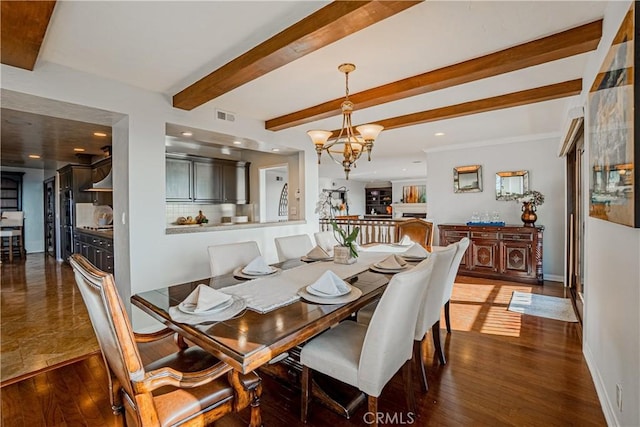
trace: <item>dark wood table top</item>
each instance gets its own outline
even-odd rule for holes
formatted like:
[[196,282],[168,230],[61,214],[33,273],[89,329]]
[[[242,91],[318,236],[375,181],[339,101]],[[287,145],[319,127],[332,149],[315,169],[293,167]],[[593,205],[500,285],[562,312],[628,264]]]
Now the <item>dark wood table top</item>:
[[[201,283],[206,283],[217,289],[240,283],[243,281],[230,275],[203,279],[140,293],[131,297],[132,303],[154,318],[218,357],[242,373],[251,372],[278,355],[304,342],[354,313],[367,304],[379,298],[390,278],[391,274],[380,274],[367,270],[346,280],[362,291],[362,296],[355,301],[342,304],[329,305],[312,303],[301,300],[264,314],[248,310],[233,319],[208,324],[192,325],[173,321],[169,314],[169,308],[180,303]],[[283,269],[288,269],[304,264],[296,259],[275,265]]]

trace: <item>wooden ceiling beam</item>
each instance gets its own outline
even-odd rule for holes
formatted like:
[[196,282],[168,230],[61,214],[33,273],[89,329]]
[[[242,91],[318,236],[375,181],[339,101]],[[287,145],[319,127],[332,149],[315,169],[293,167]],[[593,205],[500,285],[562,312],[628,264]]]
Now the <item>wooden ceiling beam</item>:
[[[350,95],[350,99],[355,105],[355,109],[362,109],[450,87],[483,79],[553,61],[594,50],[597,46],[602,35],[602,19],[584,25],[487,55],[428,72]],[[265,128],[274,131],[281,130],[341,114],[340,106],[344,98],[340,98],[266,121]]]
[[243,54],[173,96],[173,107],[190,110],[203,104],[295,60],[417,4],[423,1],[335,1],[331,3],[281,32]]
[[[573,80],[507,94],[458,104],[381,120],[374,123],[384,126],[385,130],[389,130],[409,126],[481,113],[546,101],[577,95],[582,91],[582,79]],[[332,131],[332,138],[337,138],[340,133],[340,129]]]
[[43,41],[55,6],[56,1],[13,1],[3,0],[1,3],[0,18],[1,31],[0,29],[1,48],[0,61],[4,64],[28,70],[33,71]]

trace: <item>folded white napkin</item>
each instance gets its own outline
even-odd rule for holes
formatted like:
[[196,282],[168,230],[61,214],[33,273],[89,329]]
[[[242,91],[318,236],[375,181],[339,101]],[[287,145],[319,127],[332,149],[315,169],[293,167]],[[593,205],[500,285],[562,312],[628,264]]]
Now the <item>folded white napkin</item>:
[[410,237],[406,235],[402,237],[402,239],[397,243],[400,245],[409,245],[413,243]]
[[429,256],[430,254],[424,247],[419,244],[415,243],[409,248],[404,252],[401,254],[404,256],[414,258],[425,258]]
[[204,284],[199,284],[197,288],[184,300],[183,305],[193,307],[193,312],[196,313],[204,312],[229,301],[232,297],[232,296],[218,291]]
[[312,250],[307,253],[306,256],[311,259],[325,259],[330,257],[330,256],[324,249],[319,246],[315,246]]
[[350,290],[347,284],[338,276],[331,270],[326,270],[318,280],[309,286],[314,290],[321,293],[329,296],[334,295],[342,295],[346,293]]
[[408,264],[406,261],[397,255],[394,254],[387,257],[375,265],[379,267],[386,269],[399,269],[404,267]]
[[242,269],[242,272],[248,274],[252,275],[269,274],[273,272],[273,268],[269,266],[262,256],[258,256],[252,260],[249,264]]

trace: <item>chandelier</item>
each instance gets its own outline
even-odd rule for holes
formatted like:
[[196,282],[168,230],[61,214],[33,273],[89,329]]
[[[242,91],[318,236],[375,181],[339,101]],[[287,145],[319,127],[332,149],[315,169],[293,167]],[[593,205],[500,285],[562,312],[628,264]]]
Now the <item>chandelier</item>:
[[333,134],[331,131],[319,130],[311,130],[307,132],[315,146],[316,151],[318,155],[318,164],[320,164],[322,151],[326,150],[330,158],[338,164],[343,166],[346,178],[348,181],[351,168],[356,168],[356,162],[361,156],[363,152],[367,152],[369,162],[371,159],[371,153],[374,141],[383,129],[383,126],[375,124],[368,124],[357,126],[355,133],[352,126],[351,115],[354,105],[349,99],[349,94],[348,81],[349,73],[355,70],[355,64],[346,63],[339,66],[338,70],[345,74],[345,100],[341,103],[342,117],[343,115],[342,127],[337,137],[330,142],[327,142]]

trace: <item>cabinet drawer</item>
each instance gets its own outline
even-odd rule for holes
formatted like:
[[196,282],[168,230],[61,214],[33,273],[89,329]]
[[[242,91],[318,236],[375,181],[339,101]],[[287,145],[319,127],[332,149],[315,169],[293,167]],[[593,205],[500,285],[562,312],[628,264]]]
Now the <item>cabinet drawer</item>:
[[462,239],[460,238],[469,237],[469,232],[465,231],[448,230],[444,230],[444,236],[447,238],[457,238],[456,241]]
[[502,235],[502,239],[504,240],[517,241],[532,241],[533,239],[533,234],[525,233],[507,233],[503,232]]
[[471,238],[474,239],[490,239],[497,240],[499,237],[497,232],[481,231],[472,231],[471,234]]

